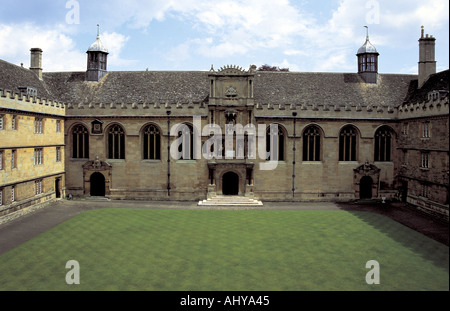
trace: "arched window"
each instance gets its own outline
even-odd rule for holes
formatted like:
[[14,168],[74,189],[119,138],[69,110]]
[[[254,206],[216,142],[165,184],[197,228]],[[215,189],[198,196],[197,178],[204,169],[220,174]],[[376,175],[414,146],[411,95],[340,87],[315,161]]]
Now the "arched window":
[[194,159],[194,133],[192,125],[188,124],[182,124],[179,129],[178,132],[178,138],[182,137],[182,140],[178,147],[178,150],[181,154],[181,159],[187,160]]
[[391,141],[392,143],[391,135],[391,131],[388,127],[384,126],[383,126],[376,131],[375,135],[374,158],[375,161],[383,161],[387,162],[391,161]]
[[[275,125],[275,126],[271,124],[267,129],[266,134],[266,151],[271,153],[270,154],[267,160],[272,160],[284,161],[285,159],[284,147],[285,143],[284,138],[284,133],[280,125]],[[276,147],[274,148],[276,149],[271,152],[270,146],[271,148],[271,141],[272,139],[272,144]],[[273,159],[271,158],[271,154],[273,154],[274,158]]]
[[319,129],[315,126],[310,126],[305,129],[303,136],[303,161],[320,161],[320,152],[321,148],[320,143],[320,133]]
[[72,135],[72,157],[75,158],[89,158],[89,133],[86,127],[82,125],[78,125],[73,128]]
[[143,159],[157,160],[161,159],[160,152],[161,137],[159,129],[154,125],[149,125],[144,129],[143,142]]
[[125,134],[123,128],[119,125],[114,125],[109,128],[108,133],[108,158],[111,159],[125,159]]
[[341,131],[339,137],[339,161],[356,161],[357,147],[357,133],[356,129],[352,126],[345,126]]

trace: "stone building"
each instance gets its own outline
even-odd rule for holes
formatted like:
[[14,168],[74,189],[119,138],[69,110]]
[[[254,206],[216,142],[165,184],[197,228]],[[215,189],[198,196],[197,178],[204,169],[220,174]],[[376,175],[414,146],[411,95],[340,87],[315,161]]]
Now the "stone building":
[[41,57],[41,49],[31,49],[31,55],[32,61],[30,70],[0,60],[1,83],[0,94],[0,216],[31,206],[54,200],[63,196],[63,190],[65,182],[65,141],[64,136],[65,106],[50,99],[51,95],[46,88],[42,80]]
[[[61,111],[62,141],[60,136],[44,135],[54,147],[60,146],[63,166],[61,186],[65,195],[82,196],[105,196],[116,199],[167,200],[198,200],[206,204],[219,195],[237,195],[242,198],[277,201],[346,201],[358,199],[400,199],[448,219],[448,70],[437,74],[434,58],[434,37],[424,37],[423,32],[419,42],[420,55],[418,75],[392,74],[378,74],[378,52],[367,36],[365,44],[357,51],[357,73],[263,72],[252,66],[246,69],[230,65],[208,71],[138,71],[107,72],[107,52],[99,37],[87,50],[87,70],[82,72],[42,72],[42,64],[32,65],[29,70],[1,61],[0,68],[9,68],[14,79],[0,77],[0,114],[7,122],[15,111],[31,112],[35,100],[23,101],[17,86],[25,85],[36,88],[39,98],[49,98],[53,100],[36,100],[48,120],[45,124],[58,121],[55,110]],[[4,169],[0,174],[0,190],[10,187],[11,173]],[[3,159],[9,159],[9,147],[21,143],[16,137],[8,146],[1,135],[0,150],[4,150]],[[428,123],[429,138],[420,137],[416,124]],[[417,158],[428,153],[428,167],[417,167]],[[54,189],[49,187],[49,195],[54,195]],[[32,49],[32,57],[37,49]]]

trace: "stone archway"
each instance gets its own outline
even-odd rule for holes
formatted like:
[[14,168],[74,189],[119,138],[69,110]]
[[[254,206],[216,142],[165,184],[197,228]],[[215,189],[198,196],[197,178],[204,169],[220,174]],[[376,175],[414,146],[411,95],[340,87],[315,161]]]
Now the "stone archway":
[[235,173],[230,171],[224,174],[223,173],[222,182],[222,191],[223,195],[238,195],[239,193],[239,175]]
[[373,164],[367,162],[354,169],[354,191],[356,199],[363,199],[378,198],[378,187],[380,176],[380,169]]
[[94,172],[90,177],[90,195],[93,196],[105,196],[105,178],[103,174],[98,172]]
[[99,196],[106,196],[110,195],[110,190],[112,174],[112,166],[106,162],[99,160],[97,156],[96,159],[91,161],[86,162],[83,166],[84,195]]

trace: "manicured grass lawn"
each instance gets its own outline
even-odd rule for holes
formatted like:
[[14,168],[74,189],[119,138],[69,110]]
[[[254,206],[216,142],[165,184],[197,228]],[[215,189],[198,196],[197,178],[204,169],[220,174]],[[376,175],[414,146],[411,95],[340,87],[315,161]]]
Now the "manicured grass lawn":
[[[228,291],[232,290],[283,291],[320,290],[449,290],[449,248],[381,215],[362,212],[326,211],[280,211],[258,210],[235,211],[213,210],[115,209],[111,208],[84,212],[6,253],[0,256],[0,290],[179,290],[186,291],[209,290]],[[78,260],[80,267],[80,285],[66,285],[66,263],[70,260]],[[370,269],[365,267],[368,260],[377,260],[380,265],[380,285],[367,285],[365,278]]]

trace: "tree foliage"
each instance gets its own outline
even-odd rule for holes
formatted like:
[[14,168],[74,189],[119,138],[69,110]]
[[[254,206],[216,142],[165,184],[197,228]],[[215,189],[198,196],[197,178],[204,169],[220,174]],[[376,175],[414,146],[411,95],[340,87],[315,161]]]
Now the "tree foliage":
[[267,64],[263,64],[265,65],[262,65],[256,70],[261,71],[267,71],[284,72],[288,72],[289,70],[289,68],[281,68],[277,66],[271,66]]

